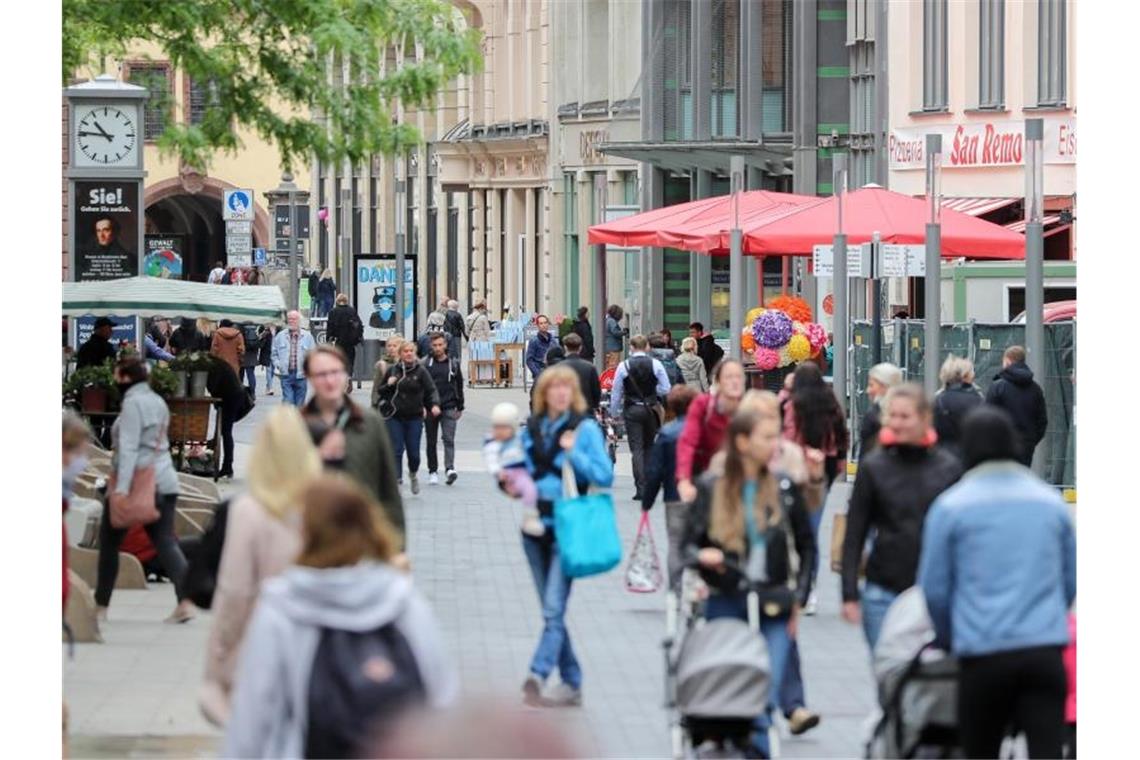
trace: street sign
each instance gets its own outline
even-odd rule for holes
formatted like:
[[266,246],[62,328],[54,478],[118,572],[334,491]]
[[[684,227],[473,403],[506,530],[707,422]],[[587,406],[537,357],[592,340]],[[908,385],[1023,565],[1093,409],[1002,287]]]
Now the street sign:
[[[813,250],[812,263],[812,273],[818,277],[834,277],[833,254],[833,245],[814,245]],[[860,245],[849,245],[847,249],[847,278],[869,277],[869,257],[864,256]]]
[[266,266],[267,262],[267,253],[265,248],[258,247],[253,249],[252,258],[253,262],[253,266]]
[[239,255],[244,255],[248,258],[252,253],[252,237],[248,235],[239,235],[235,236],[226,236],[226,251],[228,256]]
[[225,221],[254,221],[253,191],[248,189],[224,189],[223,194],[223,203],[222,216]]
[[883,244],[879,247],[881,252],[878,270],[879,275],[886,278],[907,276],[907,245]]
[[252,234],[252,221],[238,220],[240,221],[226,221],[226,236],[248,236]]
[[251,254],[245,253],[247,254],[231,254],[227,255],[227,262],[231,267],[247,268],[252,266]]

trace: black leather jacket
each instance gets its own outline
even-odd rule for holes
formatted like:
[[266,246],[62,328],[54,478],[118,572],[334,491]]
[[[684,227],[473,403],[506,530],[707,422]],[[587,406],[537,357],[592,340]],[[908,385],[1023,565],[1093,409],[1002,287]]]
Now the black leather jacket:
[[[783,505],[783,519],[767,527],[765,533],[766,572],[770,586],[787,586],[790,574],[789,531],[799,558],[795,592],[800,606],[805,606],[811,590],[812,572],[817,545],[800,492],[791,479],[781,473],[777,473]],[[720,548],[724,553],[729,564],[745,568],[749,550],[747,534],[744,539],[746,548],[743,556],[718,544],[709,535],[711,509],[715,483],[719,475],[707,471],[696,482],[698,495],[690,509],[688,522],[682,544],[682,557],[686,563],[695,562],[700,549],[710,547]],[[740,573],[728,566],[724,573],[702,569],[699,574],[712,591],[731,594],[740,587]]]

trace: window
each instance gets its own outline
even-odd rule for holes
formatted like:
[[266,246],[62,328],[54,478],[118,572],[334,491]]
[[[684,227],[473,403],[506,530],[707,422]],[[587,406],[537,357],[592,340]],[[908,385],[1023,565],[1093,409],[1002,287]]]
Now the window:
[[127,74],[130,82],[148,89],[150,96],[145,103],[144,116],[144,141],[155,141],[164,132],[170,116],[172,80],[170,66],[166,63],[133,63],[128,65]]
[[1038,106],[1064,106],[1066,99],[1066,4],[1064,0],[1040,0],[1038,15]]
[[209,80],[202,81],[186,75],[188,83],[187,88],[186,114],[188,123],[192,125],[201,125],[208,110],[216,106],[218,102],[218,94],[216,82]]
[[579,299],[579,251],[578,224],[578,202],[576,178],[573,172],[564,173],[564,205],[565,254],[566,270],[565,275],[566,291],[565,296],[567,310],[572,310],[580,306]]
[[980,0],[979,51],[979,91],[978,108],[1001,109],[1004,105],[1004,28],[1005,0]]
[[712,7],[711,116],[711,133],[714,138],[739,135],[736,109],[736,86],[738,69],[739,17],[739,0],[714,0]]
[[947,109],[948,102],[947,51],[947,0],[924,0],[923,13],[923,53],[924,57],[923,74],[923,111],[942,111]]

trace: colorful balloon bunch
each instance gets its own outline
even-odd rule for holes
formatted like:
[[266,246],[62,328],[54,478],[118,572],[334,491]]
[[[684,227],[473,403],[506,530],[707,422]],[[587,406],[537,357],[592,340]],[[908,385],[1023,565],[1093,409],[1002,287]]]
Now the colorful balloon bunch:
[[747,313],[748,326],[744,330],[741,337],[742,350],[746,353],[752,353],[758,368],[767,371],[796,364],[819,355],[827,344],[827,333],[821,324],[795,319],[785,311],[775,308],[754,308]]

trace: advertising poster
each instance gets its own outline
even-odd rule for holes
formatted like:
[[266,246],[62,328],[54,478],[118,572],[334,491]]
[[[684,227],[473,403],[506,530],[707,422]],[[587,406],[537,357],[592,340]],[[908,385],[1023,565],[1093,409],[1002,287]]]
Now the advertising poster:
[[75,243],[75,280],[80,281],[96,281],[138,276],[138,247],[139,217],[137,180],[104,180],[100,181],[75,181],[74,239]]
[[145,252],[143,263],[143,275],[167,279],[183,279],[183,237],[179,235],[146,235],[144,239]]
[[[386,340],[396,334],[396,277],[395,256],[388,254],[380,255],[371,254],[355,256],[355,304],[364,327],[364,340]],[[416,304],[415,283],[415,256],[407,256],[405,262],[404,292],[405,322],[405,337],[412,338],[415,334],[415,308]]]
[[[137,322],[135,316],[110,316],[109,318],[114,324],[111,341],[115,346],[134,346],[139,338],[136,329]],[[72,345],[76,350],[91,337],[96,319],[93,315],[75,318],[75,335]]]

